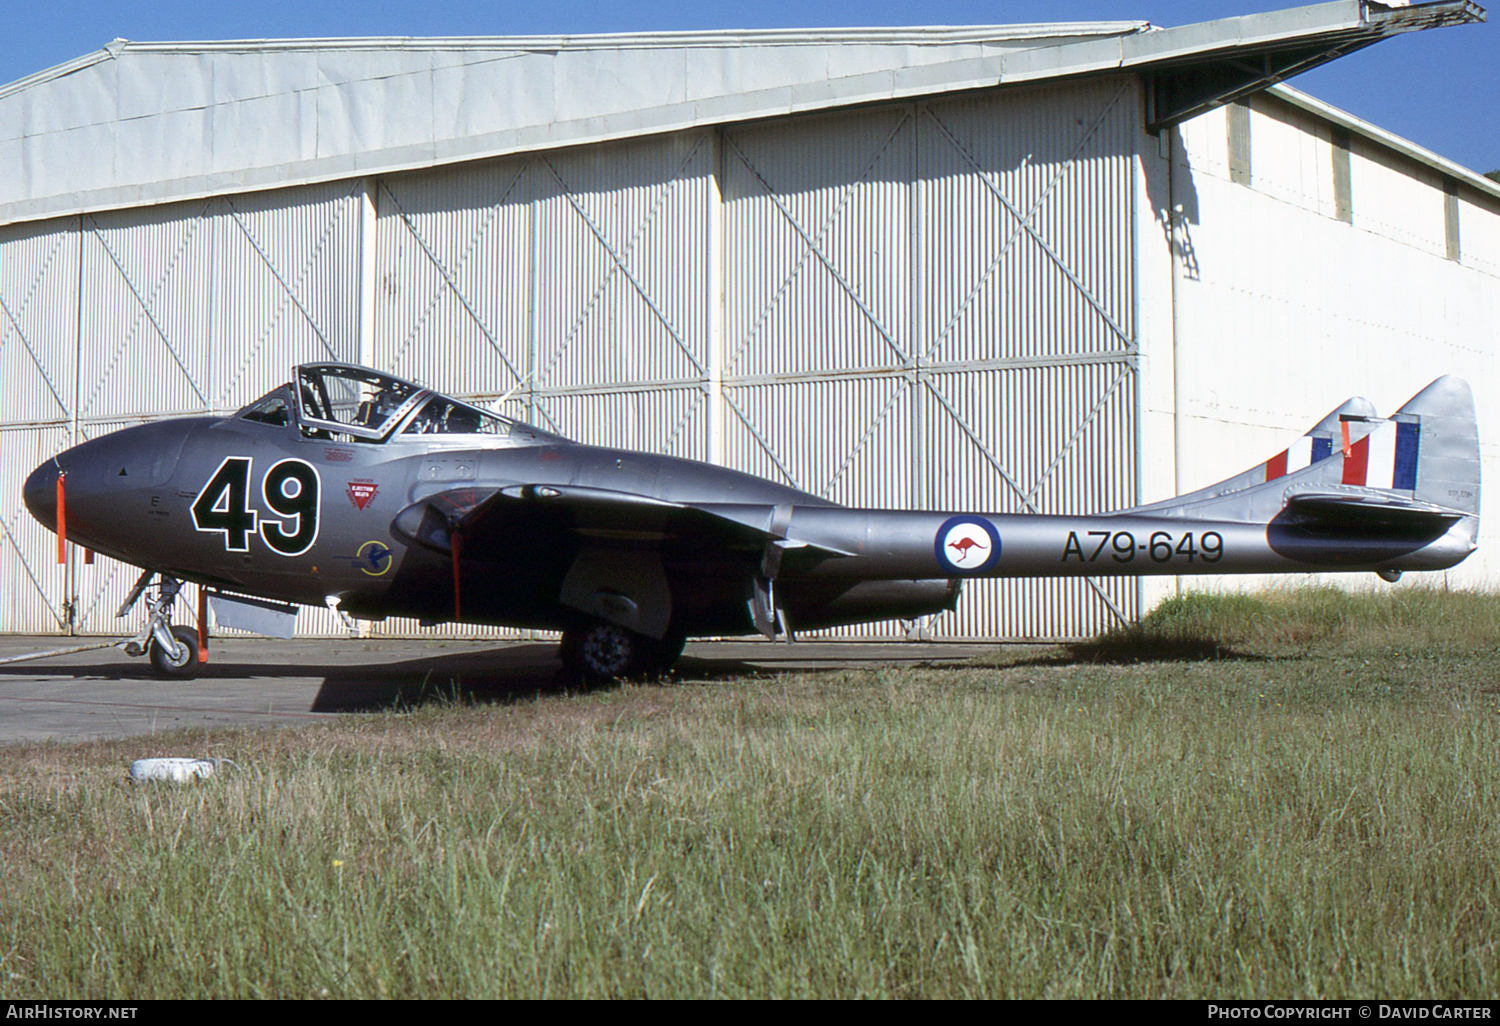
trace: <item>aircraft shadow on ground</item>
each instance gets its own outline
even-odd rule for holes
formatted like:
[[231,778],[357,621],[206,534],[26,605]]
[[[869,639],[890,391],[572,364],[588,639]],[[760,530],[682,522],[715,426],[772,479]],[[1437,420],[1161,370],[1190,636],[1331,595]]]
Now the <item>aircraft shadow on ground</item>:
[[1189,637],[1172,639],[1109,639],[1078,642],[1057,646],[1056,650],[1010,665],[1053,666],[1162,664],[1205,661],[1263,662],[1285,657],[1272,656],[1242,651],[1214,639]]
[[[363,712],[414,708],[434,704],[515,704],[542,696],[584,693],[617,685],[585,681],[559,665],[554,644],[526,644],[378,663],[302,663],[273,658],[261,660],[211,658],[200,670],[195,682],[301,679],[323,679],[310,708],[314,712]],[[663,685],[782,674],[827,675],[865,667],[897,665],[914,669],[984,669],[984,663],[938,660],[913,660],[877,654],[842,654],[819,665],[809,665],[795,649],[778,648],[749,658],[684,655],[671,676],[653,679]],[[1213,640],[1186,639],[1171,641],[1091,642],[1046,646],[1033,656],[994,664],[993,668],[1195,662],[1209,660],[1264,661],[1272,657],[1236,651]],[[121,682],[144,681],[161,682],[145,659],[121,657],[108,663],[47,662],[46,675]],[[34,675],[40,667],[35,663],[0,665],[0,678]]]
[[[590,682],[563,668],[555,658],[556,646],[548,644],[519,646],[461,654],[449,654],[374,666],[302,668],[306,676],[322,674],[325,680],[311,709],[317,712],[350,712],[410,708],[436,703],[483,704],[510,704],[548,695],[585,693],[619,686],[618,682]],[[640,678],[640,683],[670,686],[779,674],[822,675],[839,673],[857,665],[890,665],[897,662],[918,668],[933,665],[878,657],[840,657],[833,666],[807,666],[790,653],[787,666],[777,667],[774,656],[754,659],[684,655],[669,676]]]
[[[508,704],[556,694],[581,693],[615,685],[586,681],[560,667],[553,643],[504,647],[381,663],[321,663],[215,658],[213,651],[194,679],[182,683],[213,686],[211,682],[323,678],[310,709],[314,712],[353,712],[408,708],[437,703]],[[48,676],[123,682],[144,681],[163,683],[145,659],[119,656],[118,661],[103,663],[57,662],[0,665],[0,678],[33,676],[40,671]],[[661,680],[666,684],[685,676],[697,681],[731,678],[766,672],[765,665],[736,659],[683,657],[676,675]]]

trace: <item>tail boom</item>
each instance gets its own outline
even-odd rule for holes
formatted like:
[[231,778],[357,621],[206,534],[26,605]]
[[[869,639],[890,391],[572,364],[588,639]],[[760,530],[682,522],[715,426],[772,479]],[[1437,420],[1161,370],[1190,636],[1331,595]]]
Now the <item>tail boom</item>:
[[1377,513],[1301,509],[1266,524],[1139,515],[1063,516],[1000,514],[956,514],[798,507],[794,510],[786,536],[808,544],[808,556],[800,560],[790,557],[783,576],[900,579],[986,577],[1046,577],[1288,573],[1292,572],[1441,570],[1457,564],[1471,552],[1478,518],[1414,507],[1405,518],[1383,518]]

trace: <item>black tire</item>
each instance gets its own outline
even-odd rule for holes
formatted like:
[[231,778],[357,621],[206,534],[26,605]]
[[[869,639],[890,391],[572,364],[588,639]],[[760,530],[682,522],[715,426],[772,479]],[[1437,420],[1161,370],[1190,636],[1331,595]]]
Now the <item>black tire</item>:
[[686,641],[684,635],[670,634],[661,640],[652,639],[613,624],[599,622],[563,631],[558,654],[564,667],[590,680],[605,681],[634,675],[666,673],[681,655]]
[[195,676],[200,666],[200,655],[196,630],[183,626],[173,626],[170,631],[182,650],[180,658],[174,661],[153,636],[149,646],[149,658],[154,669],[159,676],[170,678],[189,678]]
[[654,672],[665,674],[670,671],[682,654],[687,640],[685,635],[669,634],[661,640],[652,642],[648,668]]
[[647,638],[614,624],[599,622],[564,631],[558,655],[567,668],[590,680],[606,681],[625,677],[641,671],[651,643]]

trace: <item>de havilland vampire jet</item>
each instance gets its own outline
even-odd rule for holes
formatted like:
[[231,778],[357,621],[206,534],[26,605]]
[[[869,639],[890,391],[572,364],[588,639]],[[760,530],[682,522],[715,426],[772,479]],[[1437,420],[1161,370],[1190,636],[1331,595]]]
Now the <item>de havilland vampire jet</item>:
[[1370,571],[1392,580],[1403,571],[1454,567],[1476,547],[1480,462],[1472,396],[1463,380],[1441,377],[1386,420],[1366,400],[1350,399],[1283,452],[1235,477],[1171,500],[1108,514],[1053,515],[854,509],[736,471],[683,459],[579,444],[386,374],[341,363],[297,366],[292,380],[230,416],[169,420],[121,430],[69,449],[36,469],[24,484],[24,501],[35,518],[64,538],[144,569],[121,616],[146,592],[151,617],[126,652],[147,652],[163,675],[190,675],[199,663],[199,634],[170,621],[183,580],[214,595],[221,624],[232,610],[279,610],[287,622],[298,604],[328,605],[357,618],[414,617],[423,620],[558,630],[564,663],[596,679],[665,669],[680,655],[685,638],[810,630],[883,619],[913,619],[953,608],[964,578]]

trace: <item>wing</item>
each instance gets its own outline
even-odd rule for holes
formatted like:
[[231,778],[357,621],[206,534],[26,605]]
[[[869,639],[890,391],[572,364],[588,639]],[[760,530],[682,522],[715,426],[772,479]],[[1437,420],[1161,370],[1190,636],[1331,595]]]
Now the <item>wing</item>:
[[513,563],[520,545],[528,558],[568,568],[558,589],[561,604],[653,637],[662,637],[671,619],[673,594],[686,590],[686,577],[728,579],[749,585],[752,620],[769,630],[773,607],[767,592],[786,550],[800,550],[812,559],[848,554],[834,548],[785,538],[792,507],[761,504],[687,504],[637,494],[577,486],[526,484],[491,490],[460,488],[436,494],[407,507],[392,521],[392,534],[414,544],[467,561]]

